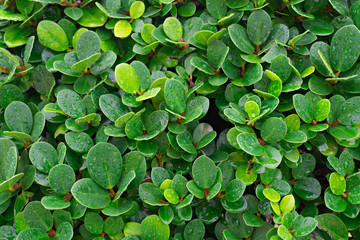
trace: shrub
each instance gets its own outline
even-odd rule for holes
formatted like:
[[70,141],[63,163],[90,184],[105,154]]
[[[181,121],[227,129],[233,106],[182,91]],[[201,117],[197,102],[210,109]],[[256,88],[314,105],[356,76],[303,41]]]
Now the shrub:
[[189,240],[215,239],[232,240],[244,239],[251,240],[360,239],[360,138],[360,1],[354,0],[251,0],[105,0],[101,1],[65,0],[4,0],[0,12],[0,69],[0,239],[30,240],[35,239],[66,239]]

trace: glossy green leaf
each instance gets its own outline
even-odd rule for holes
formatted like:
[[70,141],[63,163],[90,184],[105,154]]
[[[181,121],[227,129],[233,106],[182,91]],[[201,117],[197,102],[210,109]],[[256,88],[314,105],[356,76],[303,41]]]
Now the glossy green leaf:
[[49,210],[45,209],[43,205],[38,201],[33,201],[26,205],[25,209],[24,210],[24,218],[25,222],[31,227],[34,228],[38,228],[43,230],[46,231],[50,230],[53,226],[53,219],[51,214]]
[[360,34],[358,29],[352,25],[348,25],[350,26],[345,26],[338,30],[334,35],[331,42],[330,53],[330,57],[331,63],[335,70],[340,71],[345,71],[350,69],[354,64],[358,58],[360,54],[360,50],[356,47],[360,42]]
[[58,155],[55,149],[49,143],[45,142],[38,142],[34,144],[33,144],[29,152],[29,157],[32,164],[39,170],[43,172],[48,173],[50,172],[51,168],[58,164]]
[[263,10],[256,10],[249,16],[248,21],[247,27],[247,31],[249,38],[254,44],[259,45],[265,42],[271,31],[271,20],[269,15]]
[[331,191],[336,195],[340,195],[344,193],[346,189],[346,182],[345,178],[341,175],[335,172],[331,174],[329,178],[329,182]]
[[12,131],[21,132],[29,134],[32,128],[33,122],[33,117],[30,109],[25,103],[17,101],[14,101],[9,104],[5,110],[4,117],[6,122],[8,126]]
[[147,217],[141,222],[141,235],[142,239],[147,240],[156,239],[160,240],[164,240],[169,239],[170,234],[170,230],[169,226],[162,222],[160,218],[156,215],[151,215]]
[[87,163],[87,168],[89,171],[90,175],[95,182],[104,188],[109,189],[115,186],[118,182],[120,178],[122,166],[122,159],[121,154],[117,148],[113,145],[109,143],[98,143],[93,147],[89,150],[86,161]]
[[180,22],[177,18],[171,17],[169,17],[165,19],[163,26],[164,31],[167,37],[172,40],[177,42],[178,41],[180,40],[183,34],[183,31],[182,26]]
[[134,69],[128,64],[124,63],[120,63],[122,64],[117,65],[115,69],[115,75],[116,81],[123,90],[128,93],[134,93],[138,91],[140,86],[140,84],[138,76]]
[[294,106],[297,113],[302,120],[307,123],[311,123],[311,122],[313,119],[313,109],[309,100],[305,98],[305,96],[298,94],[297,94],[293,96]]
[[247,133],[242,133],[237,136],[237,142],[242,150],[251,155],[260,156],[264,153],[264,149],[260,144],[256,138],[251,134]]
[[227,184],[225,192],[226,192],[226,200],[230,202],[234,202],[240,199],[242,196],[245,190],[246,186],[244,182],[242,180],[238,179],[233,179]]
[[192,171],[194,180],[197,185],[202,188],[209,188],[215,183],[216,179],[217,172],[216,167],[212,160],[209,158],[205,156],[200,156],[200,157],[196,159],[192,167]]
[[88,208],[93,209],[101,209],[107,206],[110,202],[110,193],[106,190],[102,188],[93,181],[92,179],[88,178],[84,178],[75,182],[71,189],[71,192],[75,199],[81,204]]
[[327,232],[328,235],[336,237],[340,239],[348,239],[348,234],[346,225],[344,224],[340,218],[333,214],[327,213],[316,216],[315,218],[318,222],[318,228],[323,230]]
[[261,132],[261,136],[266,142],[273,143],[278,142],[284,138],[287,132],[287,127],[284,121],[279,118],[273,117],[272,118],[268,118],[262,125]]
[[50,170],[48,180],[49,178],[49,183],[53,190],[58,193],[61,194],[65,194],[70,192],[72,186],[75,182],[75,174],[73,169],[68,165],[62,164],[60,164],[55,166]]
[[69,45],[68,39],[65,32],[64,31],[57,23],[47,20],[43,20],[38,24],[37,29],[37,34],[41,43],[42,44],[47,47],[55,51],[63,51],[67,49]]

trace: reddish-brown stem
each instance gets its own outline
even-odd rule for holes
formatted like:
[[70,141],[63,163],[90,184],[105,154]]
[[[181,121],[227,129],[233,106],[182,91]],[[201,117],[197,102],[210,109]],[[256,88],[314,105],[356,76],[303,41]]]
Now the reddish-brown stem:
[[116,195],[115,190],[114,192],[113,188],[110,188],[109,190],[112,198],[114,198]]

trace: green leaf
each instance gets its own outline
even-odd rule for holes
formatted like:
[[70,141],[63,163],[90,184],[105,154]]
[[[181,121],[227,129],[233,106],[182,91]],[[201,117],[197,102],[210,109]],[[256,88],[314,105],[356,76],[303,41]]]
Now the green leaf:
[[254,119],[255,118],[260,114],[260,110],[259,106],[256,102],[252,101],[247,101],[244,106],[245,110],[247,113],[250,119]]
[[112,236],[117,235],[121,233],[124,227],[124,222],[121,216],[115,216],[106,218],[104,224],[104,232],[110,236]]
[[292,71],[291,65],[289,64],[289,60],[285,55],[281,54],[279,55],[271,61],[270,69],[269,70],[274,73],[284,82],[289,78]]
[[293,238],[292,234],[289,231],[284,225],[280,225],[277,230],[277,234],[279,235],[281,239],[286,240],[292,240]]
[[245,190],[246,186],[244,182],[242,180],[238,179],[233,179],[227,184],[225,192],[226,192],[226,200],[230,202],[235,202],[241,198]]
[[84,153],[88,151],[93,145],[93,141],[89,135],[87,133],[83,132],[73,132],[73,131],[65,134],[65,141],[69,147],[71,149],[76,152],[80,153]]
[[300,197],[305,200],[313,200],[319,197],[321,192],[321,188],[320,184],[315,178],[307,177],[306,178],[299,180],[296,181],[294,188],[295,193]]
[[345,177],[335,172],[334,172],[330,174],[329,180],[330,188],[332,192],[336,195],[341,195],[345,192],[346,188],[346,182]]
[[193,219],[195,220],[191,220],[188,224],[187,222],[184,232],[184,240],[190,240],[203,239],[205,235],[205,227],[203,222],[199,219]]
[[250,15],[248,19],[247,27],[247,31],[249,38],[254,44],[259,45],[260,45],[265,42],[271,31],[272,25],[270,16],[263,10],[257,10],[250,14]]
[[329,133],[336,138],[341,139],[351,139],[357,137],[359,134],[359,130],[357,126],[347,126],[340,124],[338,124],[329,128]]
[[191,65],[203,72],[210,75],[215,75],[214,70],[204,59],[196,57],[192,58],[191,59]]
[[147,217],[141,222],[141,236],[143,240],[151,240],[155,239],[160,240],[165,240],[169,239],[170,235],[170,230],[169,226],[162,222],[160,218],[156,215],[151,215]]
[[260,81],[263,75],[263,69],[261,64],[257,63],[255,64],[248,64],[246,68],[245,74],[239,79],[232,81],[232,83],[238,86],[250,86]]
[[347,240],[348,238],[348,231],[346,226],[342,221],[340,218],[333,214],[327,213],[316,216],[315,218],[318,222],[318,228],[325,231],[327,235],[341,239]]
[[146,172],[146,162],[144,157],[140,153],[136,151],[134,151],[127,153],[123,158],[124,174],[126,174],[129,172],[134,170],[136,174],[136,176],[134,180],[132,180],[128,187],[128,189],[133,189],[139,186],[143,179],[144,179]]
[[230,37],[232,41],[235,45],[238,48],[243,52],[249,54],[253,54],[255,49],[250,40],[244,27],[238,24],[231,24],[228,29]]
[[310,217],[307,217],[300,219],[297,221],[295,223],[294,227],[293,227],[295,231],[294,234],[295,237],[302,237],[307,236],[312,232],[314,231],[318,223],[316,219]]
[[230,119],[228,120],[230,120],[237,123],[244,124],[246,123],[246,118],[244,116],[234,109],[230,108],[226,108],[224,111],[224,115]]
[[265,188],[262,192],[266,198],[270,200],[272,202],[276,202],[280,201],[281,198],[279,193],[275,190],[271,188]]
[[0,18],[1,20],[16,21],[23,21],[25,18],[25,16],[21,14],[17,13],[13,13],[6,11],[2,9],[0,11]]
[[321,122],[325,120],[328,116],[330,111],[330,101],[327,99],[323,99],[318,102],[317,103],[314,108],[314,116],[317,121]]
[[345,199],[342,198],[342,196],[334,195],[330,189],[327,189],[325,192],[324,200],[327,208],[333,211],[339,212],[343,212],[345,211],[347,207],[347,203]]
[[176,174],[171,183],[171,188],[175,190],[179,196],[180,197],[185,197],[188,192],[187,187],[186,189],[187,179],[181,175],[177,174]]
[[98,60],[101,54],[100,53],[96,53],[76,63],[71,67],[72,70],[79,71],[85,71],[93,64]]
[[254,138],[254,135],[247,133],[240,133],[237,137],[237,142],[242,150],[251,155],[258,156],[259,156],[263,155],[264,151],[263,145],[262,147],[255,136]]
[[25,26],[21,28],[20,28],[16,25],[13,27],[11,27],[7,29],[4,35],[4,41],[9,48],[13,48],[21,46],[27,43],[27,42],[29,38],[29,34],[31,34],[35,32],[35,29],[29,26]]
[[302,120],[307,123],[311,123],[313,119],[313,109],[311,104],[309,100],[304,96],[299,94],[295,94],[293,97],[294,106],[297,113]]
[[83,26],[86,27],[99,27],[103,26],[106,22],[108,18],[98,7],[84,7],[83,9],[82,7],[83,14],[79,20],[78,18],[78,23]]
[[73,227],[71,223],[67,222],[62,222],[57,228],[56,233],[55,240],[61,240],[72,239],[74,233],[73,232]]
[[331,93],[332,91],[333,90],[331,85],[326,81],[322,78],[314,75],[312,75],[309,81],[309,89],[316,94],[321,95],[327,95]]
[[49,235],[43,229],[35,228],[28,228],[30,229],[26,229],[20,232],[16,239],[21,240],[30,240],[28,239],[37,240],[46,240],[51,239],[47,236]]
[[101,55],[99,59],[90,67],[91,74],[95,75],[99,75],[105,72],[112,67],[116,60],[116,54],[112,51],[104,51]]
[[177,135],[176,137],[176,141],[181,148],[185,151],[189,153],[194,154],[197,152],[195,147],[192,141],[190,134],[183,134],[181,135]]
[[136,1],[132,3],[130,9],[130,16],[132,19],[136,19],[140,18],[143,14],[145,10],[145,4],[142,2],[140,1]]
[[20,88],[14,85],[10,84],[6,84],[0,88],[0,105],[2,108],[6,108],[12,101],[18,101],[22,102],[24,101],[24,97]]
[[197,142],[196,147],[199,149],[203,148],[209,144],[214,140],[217,135],[218,134],[214,131],[212,131],[206,134]]
[[287,126],[284,121],[279,118],[273,117],[266,119],[266,121],[262,124],[261,131],[261,136],[265,141],[269,143],[273,143],[278,142],[284,138],[287,132]]
[[294,199],[293,195],[288,195],[284,197],[280,202],[280,210],[284,213],[290,212],[294,209],[295,205],[295,197]]
[[357,186],[353,187],[349,192],[348,197],[348,201],[353,204],[359,204],[360,202],[360,188],[358,184]]
[[58,164],[58,155],[56,151],[53,146],[46,142],[38,142],[34,144],[33,144],[29,152],[29,157],[32,164],[39,170],[43,172],[48,173],[50,172],[51,168]]
[[221,19],[221,18],[225,17],[225,16],[227,12],[227,7],[225,3],[225,1],[207,0],[206,3],[206,8],[210,15],[215,18],[217,19]]
[[4,115],[5,121],[7,125],[12,131],[21,132],[28,134],[29,134],[32,128],[33,122],[33,117],[30,109],[25,103],[17,101],[13,101],[6,107]]
[[98,143],[88,151],[86,162],[87,164],[87,169],[88,169],[91,177],[97,184],[104,188],[109,189],[114,187],[118,182],[120,178],[122,166],[122,159],[121,154],[117,148],[113,145],[109,143]]
[[48,71],[44,65],[39,65],[31,71],[29,72],[29,76],[33,84],[35,89],[38,93],[47,97],[51,94],[52,90],[55,85],[55,80],[54,76],[50,73]]
[[143,94],[136,98],[136,101],[142,101],[150,99],[156,97],[156,96],[161,90],[161,88],[159,87],[155,87],[157,88],[153,88],[147,91]]
[[110,202],[110,193],[106,190],[102,188],[93,181],[92,179],[88,178],[84,178],[75,182],[71,189],[71,193],[78,202],[84,206],[91,209],[101,209],[107,206]]
[[262,165],[264,167],[273,169],[277,167],[278,167],[281,162],[281,155],[279,151],[275,148],[271,146],[265,146],[263,147],[264,151],[264,154],[260,156],[256,156],[256,161]]
[[140,85],[140,81],[137,74],[134,69],[130,65],[125,63],[121,63],[116,66],[115,71],[115,77],[116,81],[123,90],[128,93],[136,93],[139,89]]
[[121,196],[128,188],[131,182],[135,179],[136,175],[134,170],[132,170],[126,174],[123,174],[121,178],[119,183],[118,184],[118,190],[115,197],[114,197],[113,201],[117,201]]
[[185,94],[185,87],[180,81],[173,79],[168,79],[165,84],[165,90],[164,88],[165,94],[165,100],[168,107],[171,110],[178,114],[181,114],[185,112],[186,105]]
[[85,227],[90,233],[95,234],[99,234],[103,231],[104,223],[103,219],[102,218],[99,214],[93,212],[89,212],[85,214],[84,223]]
[[335,170],[337,172],[343,176],[346,176],[347,173],[350,174],[354,171],[354,162],[352,158],[349,153],[345,152],[342,152],[339,158],[338,158],[334,156],[329,156],[327,159],[330,164]]
[[260,218],[253,214],[249,212],[245,212],[243,215],[243,219],[246,225],[248,226],[257,227],[261,227],[264,223],[264,221]]
[[106,208],[102,209],[102,213],[108,216],[118,216],[126,213],[130,211],[133,206],[133,202],[132,201],[128,199],[121,198],[119,199],[111,202]]
[[37,33],[40,43],[49,48],[55,51],[64,51],[68,48],[69,44],[68,39],[65,32],[64,31],[57,23],[47,20],[43,20],[38,24],[37,29]]
[[24,173],[24,177],[20,180],[20,184],[22,189],[25,190],[29,189],[33,183],[35,179],[36,172],[36,168],[34,166],[30,165],[26,166],[23,172]]
[[341,104],[337,112],[337,118],[340,122],[341,123],[345,125],[352,125],[359,124],[360,122],[360,97],[354,97],[350,98]]
[[163,24],[163,28],[166,35],[169,39],[174,41],[176,42],[180,40],[182,38],[183,32],[182,26],[180,22],[177,18],[171,17],[167,17],[169,18],[166,18]]
[[102,94],[99,100],[99,105],[101,110],[105,115],[108,118],[113,122],[115,122],[122,116],[128,112],[128,108],[124,105],[119,97],[113,94]]
[[176,204],[179,203],[179,197],[175,190],[171,189],[166,189],[163,194],[165,198],[168,202],[172,204]]
[[6,180],[10,178],[15,175],[18,159],[18,154],[16,146],[11,140],[5,138],[1,138],[3,139],[0,139],[0,150],[1,148],[0,155],[0,178],[1,182]]
[[64,164],[60,164],[55,166],[50,170],[48,180],[49,178],[49,183],[52,189],[57,193],[62,194],[66,194],[70,192],[72,186],[75,182],[76,178],[74,170],[68,165]]
[[217,174],[216,166],[215,165],[211,159],[205,156],[201,156],[195,160],[193,165],[192,168],[192,172],[194,180],[197,185],[202,188],[210,188],[215,183]]
[[119,20],[115,25],[114,31],[114,35],[119,38],[126,38],[131,34],[132,30],[132,28],[129,22],[130,21],[124,20]]
[[207,58],[210,65],[215,68],[218,69],[221,67],[226,58],[229,51],[229,47],[226,46],[223,41],[217,40],[212,42],[208,45],[207,52]]
[[27,224],[31,227],[34,228],[42,229],[42,230],[46,231],[50,230],[53,226],[53,219],[51,214],[49,210],[45,209],[43,205],[38,201],[33,201],[26,205],[26,206],[24,210],[24,219]]
[[95,54],[96,54],[100,52],[100,39],[98,35],[95,32],[91,31],[86,31],[82,33],[81,34],[77,40],[76,45],[76,55],[78,59],[78,60],[82,60],[87,59]]
[[154,184],[150,183],[144,183],[140,185],[139,190],[139,195],[141,199],[141,200],[150,205],[155,206],[161,206],[168,205],[158,201],[162,199],[162,195],[160,191]]
[[360,3],[356,2],[354,3],[352,3],[350,9],[350,15],[353,21],[354,21],[354,25],[358,28],[360,27],[360,22],[359,18],[360,14],[359,8],[360,4],[359,6]]
[[349,15],[349,11],[350,11],[348,2],[341,0],[331,0],[329,1],[332,6],[336,11],[342,15],[347,16]]
[[319,18],[305,20],[303,23],[303,27],[307,30],[308,30],[312,33],[319,36],[327,36],[333,33],[334,32],[334,28],[327,19],[319,17]]
[[84,103],[81,98],[76,92],[69,90],[61,90],[57,95],[57,102],[60,108],[67,114],[72,117],[76,118],[83,117],[86,113],[86,108]]
[[331,42],[330,53],[330,57],[331,63],[335,70],[343,72],[348,70],[354,65],[358,58],[360,54],[360,49],[357,47],[360,43],[360,33],[358,29],[353,25],[349,25],[343,27],[336,32],[333,37]]
[[82,74],[82,72],[73,70],[71,68],[72,65],[64,62],[65,61],[55,61],[53,65],[54,65],[54,69],[66,75],[73,77],[80,77]]
[[76,21],[80,19],[82,17],[83,13],[82,9],[81,8],[73,7],[68,7],[64,9],[64,12],[67,16]]
[[310,49],[310,57],[311,61],[314,65],[318,72],[324,76],[334,76],[333,72],[330,65],[330,46],[324,42],[320,41],[318,41],[313,44]]
[[70,206],[70,202],[68,201],[64,201],[64,197],[54,196],[46,196],[41,199],[41,203],[45,208],[49,210],[64,209],[69,207]]

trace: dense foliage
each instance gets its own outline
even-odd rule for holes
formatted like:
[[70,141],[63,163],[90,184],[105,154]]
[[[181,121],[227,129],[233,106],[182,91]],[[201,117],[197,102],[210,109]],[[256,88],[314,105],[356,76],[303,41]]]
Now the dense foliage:
[[55,239],[200,240],[205,239],[246,240],[330,240],[360,239],[360,30],[360,1],[354,0],[121,0],[2,0],[0,12],[0,224],[0,239],[37,240]]

